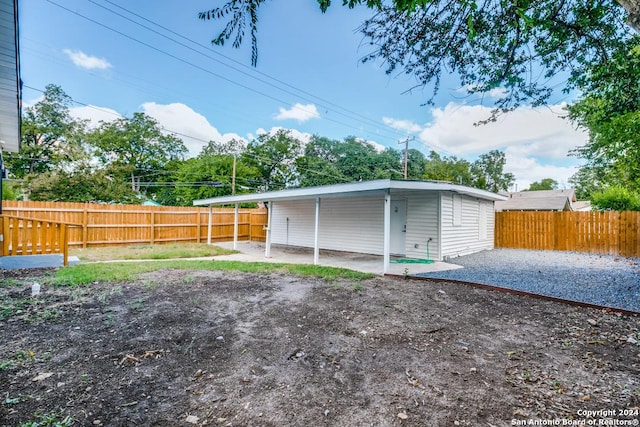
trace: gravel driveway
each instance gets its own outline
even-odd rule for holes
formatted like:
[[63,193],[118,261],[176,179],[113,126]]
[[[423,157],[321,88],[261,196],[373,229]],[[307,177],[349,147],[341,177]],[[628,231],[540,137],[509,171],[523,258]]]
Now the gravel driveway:
[[491,285],[594,304],[636,311],[640,311],[640,259],[606,255],[553,251],[540,251],[513,249],[494,249],[456,258],[452,258],[449,262],[463,266],[463,269],[422,274],[418,276],[459,280]]

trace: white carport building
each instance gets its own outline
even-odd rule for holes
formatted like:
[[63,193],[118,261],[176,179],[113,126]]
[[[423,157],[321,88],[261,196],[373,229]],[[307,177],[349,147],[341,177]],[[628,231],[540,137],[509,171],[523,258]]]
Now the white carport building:
[[484,190],[444,182],[391,180],[385,179],[372,181],[211,198],[193,201],[195,206],[210,206],[209,226],[209,243],[211,234],[212,209],[213,205],[236,205],[234,247],[237,247],[238,207],[240,203],[263,202],[269,207],[265,256],[269,257],[272,244],[314,248],[314,263],[318,264],[320,249],[383,255],[383,273],[389,272],[390,256],[439,260],[494,248],[494,202],[507,198]]

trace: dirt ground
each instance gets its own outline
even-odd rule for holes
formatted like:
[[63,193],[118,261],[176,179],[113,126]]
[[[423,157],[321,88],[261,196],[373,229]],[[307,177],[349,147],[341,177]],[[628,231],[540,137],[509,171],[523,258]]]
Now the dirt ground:
[[[59,425],[120,426],[142,425],[161,426],[199,425],[222,426],[506,426],[555,419],[567,422],[605,418],[636,423],[640,398],[640,318],[467,287],[460,284],[381,278],[360,281],[327,281],[276,274],[267,275],[205,271],[164,271],[146,274],[137,281],[80,288],[43,287],[40,296],[31,297],[31,283],[47,271],[0,271],[0,425],[18,425],[29,421],[58,420]],[[612,410],[614,414],[585,415],[585,410]]]

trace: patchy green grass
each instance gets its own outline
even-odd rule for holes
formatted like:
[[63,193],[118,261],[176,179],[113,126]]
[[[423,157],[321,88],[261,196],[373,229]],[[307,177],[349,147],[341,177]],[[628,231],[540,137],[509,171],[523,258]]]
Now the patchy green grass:
[[4,370],[16,367],[23,366],[29,363],[34,361],[35,352],[29,350],[27,351],[20,351],[14,354],[8,359],[0,359],[0,372]]
[[34,414],[34,421],[22,422],[17,426],[22,427],[65,427],[70,426],[74,424],[74,420],[69,416],[65,416],[61,414]]
[[24,281],[11,278],[6,278],[1,281],[0,282],[0,288],[5,288],[22,286],[24,283]]
[[152,259],[156,260],[205,257],[232,254],[238,252],[212,245],[192,243],[186,243],[182,244],[150,245],[101,247],[82,249],[70,249],[70,255],[77,256],[82,262],[96,262],[112,260],[137,260]]
[[58,270],[55,276],[47,282],[53,285],[64,286],[78,286],[90,284],[96,282],[118,282],[135,280],[139,274],[166,269],[197,270],[212,270],[235,271],[254,273],[267,273],[279,272],[306,277],[317,277],[329,280],[341,278],[356,280],[361,280],[371,278],[375,275],[342,268],[297,264],[229,261],[187,260],[172,260],[168,261],[129,263],[114,263],[82,264]]
[[19,314],[23,312],[31,305],[35,303],[34,299],[29,297],[21,297],[3,296],[0,300],[0,320],[3,320],[9,317]]

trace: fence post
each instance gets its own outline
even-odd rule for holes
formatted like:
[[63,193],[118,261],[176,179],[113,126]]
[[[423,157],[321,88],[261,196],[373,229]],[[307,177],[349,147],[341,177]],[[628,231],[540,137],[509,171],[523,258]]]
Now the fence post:
[[[60,224],[60,233],[61,237],[60,238],[62,243],[63,261],[63,265],[66,267],[68,264],[68,248],[67,229],[67,225],[65,224]],[[53,253],[53,249],[52,247],[52,251]]]
[[197,243],[201,243],[201,208],[196,208],[196,216],[197,214],[196,227],[197,232],[196,241]]
[[0,215],[0,257],[4,256],[4,249],[5,245],[4,241],[5,237],[4,230],[4,223],[5,219],[4,217]]
[[152,210],[150,215],[151,231],[151,239],[150,243],[153,244],[155,243],[155,212],[153,211]]
[[[7,256],[12,255],[11,251],[9,250],[9,246],[13,239],[11,232],[11,222],[14,221],[12,218],[5,218],[3,229],[4,229],[3,234],[4,243],[3,241],[4,251],[4,255]],[[15,247],[13,245],[11,250],[15,251]]]
[[618,255],[627,256],[626,248],[627,246],[627,225],[626,216],[624,211],[617,212],[617,245]]
[[211,235],[213,227],[213,205],[209,205],[209,223],[207,227],[207,245],[211,245]]
[[89,204],[85,203],[83,209],[82,231],[82,246],[85,250],[87,248],[88,236],[88,205]]

